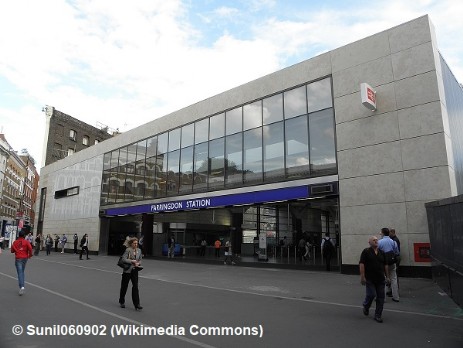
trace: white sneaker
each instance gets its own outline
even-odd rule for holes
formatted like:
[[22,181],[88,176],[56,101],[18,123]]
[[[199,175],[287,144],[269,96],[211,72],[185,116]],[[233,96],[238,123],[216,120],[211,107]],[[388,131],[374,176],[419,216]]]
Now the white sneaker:
[[25,293],[25,289],[23,286],[19,291],[19,296],[21,296]]

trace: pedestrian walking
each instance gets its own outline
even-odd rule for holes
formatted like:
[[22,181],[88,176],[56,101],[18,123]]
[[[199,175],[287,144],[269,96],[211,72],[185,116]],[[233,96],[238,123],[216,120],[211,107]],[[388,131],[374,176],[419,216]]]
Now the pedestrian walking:
[[22,296],[25,292],[25,270],[28,259],[32,257],[32,247],[29,241],[24,238],[25,234],[22,230],[21,232],[20,230],[18,239],[14,241],[14,242],[11,248],[11,252],[15,254],[15,266],[17,271],[19,287],[19,295]]
[[46,254],[46,255],[50,255],[53,244],[53,238],[49,235],[51,234],[47,234],[47,236],[45,240]]
[[54,251],[56,252],[60,251],[58,249],[60,238],[56,233],[54,241]]
[[322,240],[321,245],[322,254],[324,259],[325,259],[326,269],[328,271],[330,271],[331,259],[335,252],[335,245],[333,240],[329,237],[329,233],[327,232]]
[[140,310],[143,308],[140,304],[139,292],[138,285],[138,273],[142,268],[141,263],[142,255],[141,251],[138,247],[138,239],[135,237],[129,238],[131,239],[125,241],[124,245],[126,249],[122,256],[122,261],[129,266],[127,269],[124,269],[122,274],[120,291],[119,302],[121,308],[125,308],[125,297],[128,287],[129,281],[133,282],[132,283],[132,300],[135,310]]
[[304,261],[306,261],[310,259],[311,255],[311,248],[312,246],[309,241],[306,241],[304,248],[305,246],[305,252],[303,256]]
[[80,255],[79,259],[82,260],[82,256],[85,250],[86,254],[87,260],[89,259],[88,240],[88,235],[86,234],[85,233],[81,240],[80,245],[81,248]]
[[138,242],[139,249],[141,250],[142,256],[142,257],[146,256],[144,254],[144,235],[142,234]]
[[174,258],[175,250],[175,239],[173,235],[171,235],[168,239],[168,258]]
[[385,262],[385,255],[378,247],[378,239],[375,235],[369,238],[369,243],[370,247],[363,250],[361,254],[359,263],[361,282],[362,285],[366,286],[366,295],[363,304],[363,314],[368,317],[370,307],[374,299],[376,298],[376,304],[374,320],[379,323],[383,323],[382,315],[385,297],[385,284],[389,282],[388,273],[388,267]]
[[235,265],[235,263],[233,259],[233,256],[232,245],[230,241],[226,241],[224,251],[225,256],[224,263],[226,265],[229,258],[230,258],[231,264],[234,265]]
[[42,237],[40,233],[38,233],[35,239],[34,256],[38,256],[40,251],[40,247],[42,242]]
[[205,256],[207,243],[205,238],[203,238],[200,245],[200,256]]
[[216,258],[220,258],[220,252],[221,242],[218,238],[214,243],[215,255]]
[[63,234],[63,235],[60,239],[60,243],[62,248],[61,252],[63,255],[65,248],[65,246],[67,242],[67,238],[65,234]]
[[74,249],[74,254],[77,254],[78,237],[78,235],[76,233],[75,233],[73,237]]

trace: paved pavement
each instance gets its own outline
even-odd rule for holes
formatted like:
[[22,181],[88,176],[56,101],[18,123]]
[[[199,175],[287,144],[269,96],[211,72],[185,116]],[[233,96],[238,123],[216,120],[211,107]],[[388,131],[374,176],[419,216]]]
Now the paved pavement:
[[[115,256],[94,256],[89,260],[80,261],[76,255],[53,253],[49,257],[42,253],[28,262],[26,272],[26,294],[19,297],[13,255],[5,250],[0,256],[0,347],[123,347],[145,345],[151,347],[411,347],[463,347],[463,311],[429,279],[400,278],[401,298],[400,303],[387,301],[383,315],[384,323],[379,324],[362,314],[361,302],[365,293],[358,276],[312,271],[246,267],[217,264],[187,263],[176,260],[144,260],[144,269],[140,274],[140,289],[143,311],[135,311],[130,300],[130,286],[126,301],[127,308],[121,309],[117,304],[121,273]],[[18,324],[23,330],[22,334],[14,335],[13,330],[20,330]],[[162,335],[163,328],[168,334]]]

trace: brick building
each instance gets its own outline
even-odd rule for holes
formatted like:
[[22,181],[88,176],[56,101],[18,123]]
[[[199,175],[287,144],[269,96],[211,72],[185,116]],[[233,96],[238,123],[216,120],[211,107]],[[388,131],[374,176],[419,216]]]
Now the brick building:
[[46,124],[44,148],[44,157],[42,166],[48,165],[59,160],[114,136],[108,133],[108,127],[104,128],[97,128],[85,123],[58,110],[51,106],[46,106],[43,111],[46,113]]

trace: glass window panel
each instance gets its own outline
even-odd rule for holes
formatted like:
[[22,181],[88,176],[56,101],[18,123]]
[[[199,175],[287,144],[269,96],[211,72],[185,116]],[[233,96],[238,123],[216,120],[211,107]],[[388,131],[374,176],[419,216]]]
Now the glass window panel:
[[111,172],[109,182],[110,187],[109,189],[108,202],[110,203],[114,203],[117,201],[117,197],[119,189],[119,181],[117,177],[117,174]]
[[285,118],[287,119],[301,115],[306,114],[307,112],[306,86],[301,86],[303,87],[296,88],[292,90],[284,92],[284,110]]
[[146,150],[146,140],[143,140],[137,144],[137,150],[135,163],[135,175],[144,177],[144,176],[146,172],[145,160]]
[[137,143],[137,149],[135,167],[134,183],[135,187],[134,192],[134,200],[139,200],[144,198],[145,188],[146,186],[145,175],[147,171],[145,160],[146,150],[146,145],[148,141],[144,140]]
[[143,199],[144,195],[145,197],[146,187],[146,183],[144,182],[137,182],[136,185],[137,185],[135,191],[135,199]]
[[227,186],[237,186],[241,185],[243,181],[242,160],[243,149],[242,140],[242,133],[238,133],[233,135],[226,137],[225,150],[226,150],[225,159],[226,173],[225,182]]
[[199,191],[203,191],[207,189],[208,160],[208,143],[204,142],[195,146],[194,151],[194,177],[193,190],[197,192]]
[[131,174],[133,174],[135,171],[135,164],[137,152],[137,144],[132,144],[127,147],[127,156],[126,173]]
[[126,202],[133,201],[134,197],[134,193],[133,188],[134,188],[135,172],[135,166],[137,151],[137,144],[132,144],[127,146],[127,162],[126,167],[125,190],[125,194],[124,201]]
[[174,195],[178,194],[179,180],[179,168],[180,156],[180,152],[178,149],[177,151],[169,152],[168,156],[167,187],[167,195]]
[[167,154],[162,154],[157,156],[156,160],[156,164],[155,168],[156,168],[154,191],[155,197],[165,197],[166,193],[167,185]]
[[218,138],[223,137],[225,132],[225,114],[223,113],[221,114],[210,117],[210,133],[209,138],[210,140]]
[[181,149],[180,172],[180,184],[179,193],[187,193],[192,191],[193,177],[193,146]]
[[328,109],[310,115],[309,118],[310,144],[310,156],[311,170],[312,174],[320,175],[329,174],[333,174],[337,173],[336,164],[335,136],[334,131],[334,118],[332,109]]
[[330,78],[326,78],[326,79],[311,83],[307,85],[308,112],[310,113],[316,111],[332,107],[331,82]]
[[155,173],[155,181],[154,188],[155,192],[154,193],[155,197],[163,197],[166,195],[167,181],[167,152],[163,150],[167,148],[167,132],[158,136],[158,152],[156,156]]
[[124,201],[126,202],[133,201],[134,199],[134,190],[133,192],[134,186],[134,178],[133,174],[131,175],[127,175],[125,183],[125,192]]
[[209,169],[209,177],[208,181],[209,185],[209,188],[218,188],[223,187],[224,183],[224,138],[220,138],[209,142],[209,156],[210,160]]
[[146,140],[146,158],[150,158],[156,156],[157,150],[157,145],[158,139],[157,137],[153,137]]
[[119,149],[119,159],[118,172],[121,173],[125,173],[125,170],[127,162],[127,154],[128,152],[127,147],[124,147]]
[[194,124],[192,123],[193,124],[186,125],[182,127],[181,138],[181,147],[184,148],[190,146],[194,144]]
[[243,165],[244,179],[243,177],[245,183],[260,182],[262,181],[262,127],[254,129],[244,132],[243,137],[244,137],[243,142],[244,146],[243,150],[244,154],[243,159]]
[[157,152],[154,154],[157,155],[162,154],[166,154],[168,150],[168,133],[162,133],[164,134],[160,134],[157,138],[156,146]]
[[110,175],[110,171],[108,170],[104,171],[103,170],[102,181],[102,187],[100,199],[100,203],[103,205],[107,204],[108,202],[109,183]]
[[263,127],[263,131],[264,167],[264,180],[271,179],[284,178],[284,129],[283,122],[278,122],[273,124]]
[[118,165],[119,161],[119,149],[112,151],[111,153],[110,168],[112,172],[117,172]]
[[177,150],[180,148],[180,141],[181,129],[179,128],[172,130],[169,133],[169,143],[168,150],[169,152]]
[[307,177],[310,173],[309,152],[308,141],[309,143],[308,131],[307,116],[305,115],[296,118],[290,119],[285,122],[286,155],[286,173],[289,178]]
[[157,179],[156,166],[156,156],[151,157],[147,158],[145,163],[146,165],[145,180],[144,179],[145,186],[145,198],[153,198],[158,190],[157,188],[158,183],[156,179]]
[[230,135],[242,131],[242,107],[237,107],[239,108],[236,108],[226,112],[226,135]]
[[281,93],[271,97],[263,99],[263,123],[264,125],[283,120],[283,97]]
[[197,144],[208,141],[209,123],[209,119],[205,119],[200,121],[195,122],[195,144]]
[[111,153],[106,153],[104,154],[103,163],[103,170],[110,170],[111,166]]
[[127,147],[124,147],[119,149],[119,162],[117,178],[119,185],[118,193],[116,198],[116,202],[122,202],[124,201],[125,189],[126,167],[127,161],[127,154],[128,152]]
[[257,101],[251,104],[244,105],[243,110],[243,130],[246,130],[254,128],[259,127],[262,125],[262,101]]

